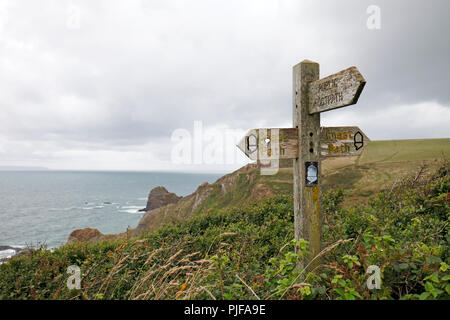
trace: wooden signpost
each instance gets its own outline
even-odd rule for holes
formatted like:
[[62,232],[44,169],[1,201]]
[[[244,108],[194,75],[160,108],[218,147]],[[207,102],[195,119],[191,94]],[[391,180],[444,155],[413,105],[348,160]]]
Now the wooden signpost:
[[311,254],[300,263],[300,267],[307,267],[311,269],[317,264],[317,260],[310,262],[321,251],[321,222],[320,205],[321,159],[326,157],[349,156],[359,155],[370,140],[358,127],[320,127],[320,113],[334,109],[356,104],[366,82],[356,67],[352,67],[319,80],[319,63],[305,60],[293,67],[293,128],[251,129],[237,145],[251,160],[276,159],[293,159],[294,201],[294,214],[295,238],[308,240]]

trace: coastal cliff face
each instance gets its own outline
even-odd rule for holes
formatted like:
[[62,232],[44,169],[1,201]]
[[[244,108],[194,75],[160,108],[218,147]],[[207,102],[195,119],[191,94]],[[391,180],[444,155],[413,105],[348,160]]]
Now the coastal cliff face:
[[181,221],[188,218],[193,215],[198,214],[205,213],[209,210],[223,208],[231,206],[237,206],[263,198],[271,197],[277,193],[289,193],[292,189],[292,177],[290,173],[291,169],[280,169],[280,172],[275,183],[270,182],[269,176],[261,176],[257,164],[250,164],[230,174],[223,176],[214,183],[210,184],[206,182],[199,186],[196,191],[189,195],[181,198],[176,202],[148,211],[141,219],[136,229],[132,230],[134,234],[138,234],[143,231],[147,231],[154,230],[165,223],[172,222]]

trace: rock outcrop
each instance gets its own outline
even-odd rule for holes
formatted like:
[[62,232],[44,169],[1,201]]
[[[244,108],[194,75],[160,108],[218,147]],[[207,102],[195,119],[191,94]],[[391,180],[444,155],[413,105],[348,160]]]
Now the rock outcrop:
[[73,243],[78,241],[82,242],[86,241],[90,241],[99,240],[104,236],[99,230],[91,228],[86,228],[82,229],[79,229],[75,230],[69,235],[67,243]]
[[156,209],[170,204],[177,203],[182,197],[178,196],[174,193],[170,193],[165,187],[159,186],[151,190],[149,194],[147,205],[144,211],[148,211]]
[[124,239],[128,238],[131,234],[128,228],[126,232],[115,234],[102,234],[99,230],[92,228],[86,228],[82,229],[78,229],[73,231],[68,237],[67,244],[78,242],[88,242],[92,241],[93,242],[97,241],[110,240]]

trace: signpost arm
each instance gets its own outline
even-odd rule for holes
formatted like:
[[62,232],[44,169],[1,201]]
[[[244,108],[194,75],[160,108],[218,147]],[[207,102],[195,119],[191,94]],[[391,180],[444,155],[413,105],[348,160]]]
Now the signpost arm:
[[[300,267],[306,267],[309,261],[320,252],[321,246],[320,191],[320,185],[321,181],[320,172],[321,167],[320,162],[320,113],[309,114],[309,83],[319,79],[319,64],[308,60],[305,60],[293,67],[293,127],[298,129],[299,153],[299,157],[293,160],[294,176],[294,211],[295,239],[303,238],[309,242],[309,249],[311,256],[307,257],[300,263]],[[306,167],[307,163],[316,164],[317,170],[317,182],[311,186],[307,186],[307,171]],[[310,268],[315,267],[312,264]]]

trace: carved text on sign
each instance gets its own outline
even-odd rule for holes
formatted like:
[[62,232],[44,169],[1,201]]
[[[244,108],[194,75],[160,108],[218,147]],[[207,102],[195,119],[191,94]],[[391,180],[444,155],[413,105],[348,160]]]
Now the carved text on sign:
[[310,114],[322,112],[351,105],[356,103],[361,93],[366,82],[365,80],[356,67],[352,67],[319,80],[310,83],[308,92],[309,96],[309,112]]
[[361,154],[363,149],[370,141],[368,137],[357,127],[321,127],[320,146],[320,154],[325,157],[342,156],[355,156]]

